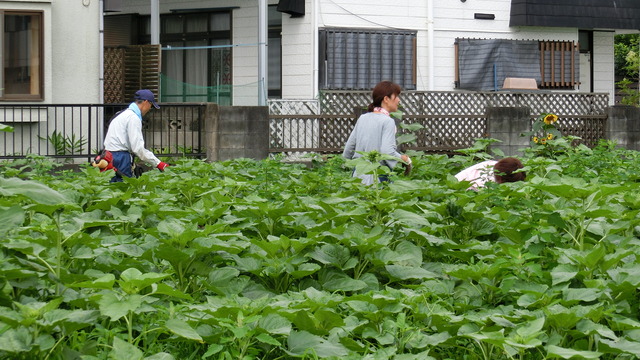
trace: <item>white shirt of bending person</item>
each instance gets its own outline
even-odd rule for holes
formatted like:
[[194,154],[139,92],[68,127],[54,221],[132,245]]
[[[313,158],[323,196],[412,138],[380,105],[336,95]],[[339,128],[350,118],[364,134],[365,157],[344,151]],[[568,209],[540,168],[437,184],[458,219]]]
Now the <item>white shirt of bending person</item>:
[[467,181],[471,182],[471,186],[467,189],[473,190],[477,190],[479,188],[484,187],[486,182],[491,181],[495,181],[494,170],[494,165],[498,162],[494,160],[486,160],[488,161],[481,162],[465,169],[456,174],[455,176],[458,181]]

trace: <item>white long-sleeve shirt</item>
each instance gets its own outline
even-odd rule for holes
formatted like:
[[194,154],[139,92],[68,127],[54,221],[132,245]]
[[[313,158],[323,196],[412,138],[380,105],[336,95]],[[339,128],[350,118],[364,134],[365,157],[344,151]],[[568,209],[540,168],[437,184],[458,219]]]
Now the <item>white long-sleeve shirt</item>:
[[469,189],[477,190],[479,188],[484,187],[485,183],[489,181],[495,181],[494,170],[494,165],[498,162],[494,160],[486,160],[488,161],[481,162],[467,168],[461,171],[455,175],[458,181],[468,181],[472,183]]
[[156,167],[160,161],[153,153],[145,148],[142,130],[142,118],[138,106],[133,102],[129,108],[121,113],[112,120],[109,126],[104,142],[105,149],[109,151],[127,151],[136,155],[143,161]]

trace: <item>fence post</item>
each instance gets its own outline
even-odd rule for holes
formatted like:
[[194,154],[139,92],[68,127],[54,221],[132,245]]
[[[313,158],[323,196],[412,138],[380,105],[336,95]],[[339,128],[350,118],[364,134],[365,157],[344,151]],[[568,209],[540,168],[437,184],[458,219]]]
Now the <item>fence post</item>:
[[605,138],[612,141],[616,142],[618,146],[631,150],[640,150],[640,108],[634,106],[624,105],[616,105],[607,108],[607,113],[608,117],[605,124]]
[[238,158],[264,159],[268,156],[269,146],[269,127],[268,106],[220,106],[214,103],[207,103],[205,111],[205,141],[207,152],[207,161],[221,161]]
[[485,112],[487,121],[487,137],[499,140],[502,142],[492,144],[491,147],[495,149],[501,149],[506,156],[522,155],[521,149],[529,146],[529,137],[519,135],[531,130],[531,121],[530,116],[531,110],[527,107],[487,107]]

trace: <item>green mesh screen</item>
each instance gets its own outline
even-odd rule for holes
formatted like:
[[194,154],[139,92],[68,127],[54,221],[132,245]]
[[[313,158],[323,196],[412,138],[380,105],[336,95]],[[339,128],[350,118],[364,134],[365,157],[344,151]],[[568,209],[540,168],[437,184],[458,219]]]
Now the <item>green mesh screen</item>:
[[232,105],[233,85],[203,86],[190,84],[173,79],[163,74],[160,74],[161,85],[160,98],[160,102],[213,102],[222,105]]

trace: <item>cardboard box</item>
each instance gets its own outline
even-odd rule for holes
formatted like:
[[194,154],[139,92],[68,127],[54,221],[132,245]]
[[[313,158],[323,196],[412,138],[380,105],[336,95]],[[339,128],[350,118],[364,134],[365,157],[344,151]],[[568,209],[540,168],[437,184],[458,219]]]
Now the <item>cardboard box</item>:
[[512,89],[533,90],[537,90],[537,84],[535,79],[531,78],[521,78],[507,77],[504,81],[502,89],[505,90]]

